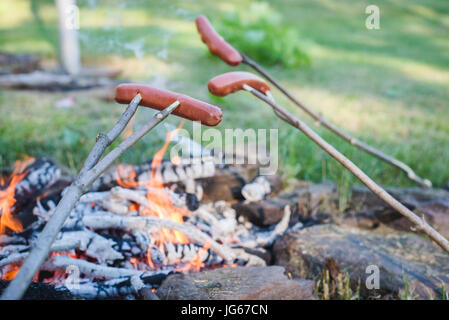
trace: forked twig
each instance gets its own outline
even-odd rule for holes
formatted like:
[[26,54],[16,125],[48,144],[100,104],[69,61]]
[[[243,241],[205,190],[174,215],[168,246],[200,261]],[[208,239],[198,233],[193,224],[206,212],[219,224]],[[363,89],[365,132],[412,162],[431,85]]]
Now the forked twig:
[[28,287],[33,277],[48,256],[52,245],[68,216],[82,195],[87,192],[92,183],[121,155],[141,138],[169,115],[174,110],[178,107],[180,101],[176,101],[166,108],[158,113],[147,123],[125,140],[99,161],[106,148],[116,139],[123,130],[136,111],[141,99],[141,95],[137,94],[132,100],[126,110],[118,121],[108,134],[99,134],[97,140],[77,178],[65,192],[54,213],[40,234],[33,248],[17,274],[6,289],[0,299],[5,300],[20,299],[23,295]]

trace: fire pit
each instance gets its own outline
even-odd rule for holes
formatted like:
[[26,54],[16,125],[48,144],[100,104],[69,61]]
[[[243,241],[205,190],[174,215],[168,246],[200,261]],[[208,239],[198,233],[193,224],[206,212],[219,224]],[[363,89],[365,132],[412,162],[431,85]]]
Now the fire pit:
[[[338,194],[334,184],[313,185],[303,182],[283,189],[279,176],[258,176],[258,165],[223,165],[213,156],[185,161],[166,159],[166,150],[171,134],[164,145],[151,161],[138,165],[118,164],[101,175],[73,209],[51,248],[51,253],[35,276],[24,297],[28,299],[280,299],[350,298],[395,297],[403,296],[403,272],[410,275],[410,296],[440,298],[442,281],[447,282],[447,255],[428,241],[409,232],[410,225],[366,190],[356,186],[348,208],[343,214],[338,208]],[[1,183],[0,291],[14,278],[43,228],[72,181],[72,177],[50,160],[43,158],[17,162],[14,169],[4,173]],[[449,197],[448,193],[441,190],[396,188],[389,191],[410,207],[422,212],[432,224],[443,225],[441,211],[448,207],[443,200]],[[372,276],[364,269],[386,266],[380,278],[380,290],[365,288],[364,281]],[[430,264],[428,255],[439,257]],[[425,249],[426,255],[419,254],[417,247]],[[381,242],[383,250],[381,255],[376,248]],[[286,278],[285,271],[296,280]]]
[[[251,189],[264,182],[267,194],[280,186],[280,179],[260,177],[249,183],[257,174],[257,165],[218,165],[213,156],[187,161],[170,161],[163,158],[175,129],[167,134],[167,141],[150,162],[136,166],[121,164],[111,168],[96,181],[89,192],[83,195],[66,221],[52,246],[50,255],[33,279],[34,284],[50,285],[58,292],[68,292],[74,297],[94,299],[109,298],[139,298],[141,288],[155,290],[170,273],[188,273],[240,266],[263,266],[267,247],[288,227],[290,215],[289,207],[285,207],[285,216],[278,224],[268,228],[258,228],[242,217],[238,218],[232,206],[238,200],[244,199],[240,191],[235,199],[235,188],[247,190],[243,194],[250,198]],[[8,281],[13,279],[45,224],[53,214],[55,207],[71,182],[71,177],[49,159],[17,161],[11,174],[1,180],[0,206],[1,210],[0,263],[1,280]],[[217,185],[234,190],[234,194],[222,193],[223,199],[218,199],[216,193]]]

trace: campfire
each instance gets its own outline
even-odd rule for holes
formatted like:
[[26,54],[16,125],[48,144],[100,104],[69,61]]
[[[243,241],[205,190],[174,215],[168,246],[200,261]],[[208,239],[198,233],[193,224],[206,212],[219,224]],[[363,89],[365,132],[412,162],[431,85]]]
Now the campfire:
[[[229,165],[218,165],[213,155],[204,156],[199,159],[166,159],[167,148],[182,125],[167,133],[166,141],[150,162],[135,166],[123,164],[112,167],[96,180],[89,192],[84,194],[71,212],[51,247],[51,253],[32,280],[37,285],[49,285],[58,291],[69,291],[72,296],[91,299],[116,298],[139,298],[141,288],[156,290],[163,280],[171,273],[189,273],[226,267],[265,265],[265,261],[253,252],[262,252],[288,227],[290,212],[287,206],[284,218],[278,225],[267,228],[256,227],[244,219],[237,217],[230,201],[207,199],[208,189],[215,177],[229,169]],[[1,179],[0,192],[0,272],[2,281],[10,281],[15,277],[46,223],[52,216],[58,203],[72,181],[69,175],[50,160],[44,159],[17,161],[11,173]],[[244,194],[249,198],[255,194],[250,189],[260,190],[259,183],[270,193],[270,183],[262,175],[252,184],[247,184]]]

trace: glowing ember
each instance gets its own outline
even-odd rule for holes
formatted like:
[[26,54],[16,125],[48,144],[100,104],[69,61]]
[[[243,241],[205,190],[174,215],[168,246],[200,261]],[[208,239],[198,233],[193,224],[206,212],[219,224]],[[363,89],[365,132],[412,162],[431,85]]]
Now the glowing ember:
[[23,172],[27,166],[35,160],[31,158],[24,161],[16,161],[14,165],[14,169],[12,174],[8,179],[0,178],[0,211],[1,215],[0,220],[0,234],[5,233],[7,227],[15,232],[23,230],[21,222],[13,217],[12,209],[16,201],[15,196],[15,188],[18,183],[26,176],[27,172]]
[[207,242],[201,249],[201,250],[196,253],[195,258],[191,261],[185,266],[181,268],[176,269],[176,271],[181,272],[186,272],[190,271],[199,272],[203,267],[204,269],[205,265],[201,258],[208,253],[207,252],[210,248],[210,243]]
[[9,281],[14,279],[15,275],[19,272],[20,268],[18,264],[16,263],[12,263],[14,264],[11,264],[6,267],[6,271],[3,271],[3,274],[1,275],[1,279]]

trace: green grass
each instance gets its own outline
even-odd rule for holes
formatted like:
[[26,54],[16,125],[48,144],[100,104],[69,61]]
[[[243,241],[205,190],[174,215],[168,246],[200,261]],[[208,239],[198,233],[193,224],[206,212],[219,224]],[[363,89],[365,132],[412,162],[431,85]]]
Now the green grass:
[[[380,7],[380,30],[365,29],[365,8],[370,1],[329,0],[307,1],[282,0],[270,3],[281,14],[285,23],[297,29],[311,62],[310,67],[286,68],[280,65],[266,66],[268,70],[305,103],[360,139],[409,164],[420,175],[429,179],[437,186],[444,186],[449,180],[449,111],[449,3],[444,0],[380,0],[374,3]],[[227,1],[218,3],[207,1],[169,1],[163,2],[146,0],[122,1],[94,1],[80,0],[81,40],[84,64],[98,64],[122,68],[124,78],[157,84],[219,105],[224,111],[224,119],[218,128],[279,128],[281,173],[312,181],[331,180],[346,188],[356,181],[344,169],[300,133],[277,119],[267,107],[245,93],[236,94],[223,99],[216,99],[208,94],[206,84],[210,78],[220,73],[239,69],[252,71],[246,67],[232,68],[210,55],[197,34],[193,21],[198,13],[206,14],[212,22],[221,20],[228,12],[248,9],[252,1]],[[68,94],[57,94],[3,90],[0,94],[0,166],[7,165],[23,154],[34,156],[50,156],[73,169],[80,167],[97,133],[110,127],[124,108],[76,93],[77,107],[67,110],[54,109],[54,102]],[[22,0],[3,0],[0,4],[0,49],[12,52],[36,52],[52,62],[56,56],[54,47],[57,40],[56,17],[52,0],[38,1],[39,21],[30,9],[30,2]],[[353,148],[321,127],[318,132],[376,180],[385,185],[412,185],[401,172]],[[161,145],[165,130],[162,126],[124,155],[121,160],[136,163],[147,160]],[[304,114],[275,91],[276,99],[300,118],[312,124]],[[140,110],[137,122],[142,123],[153,114],[148,110]]]

